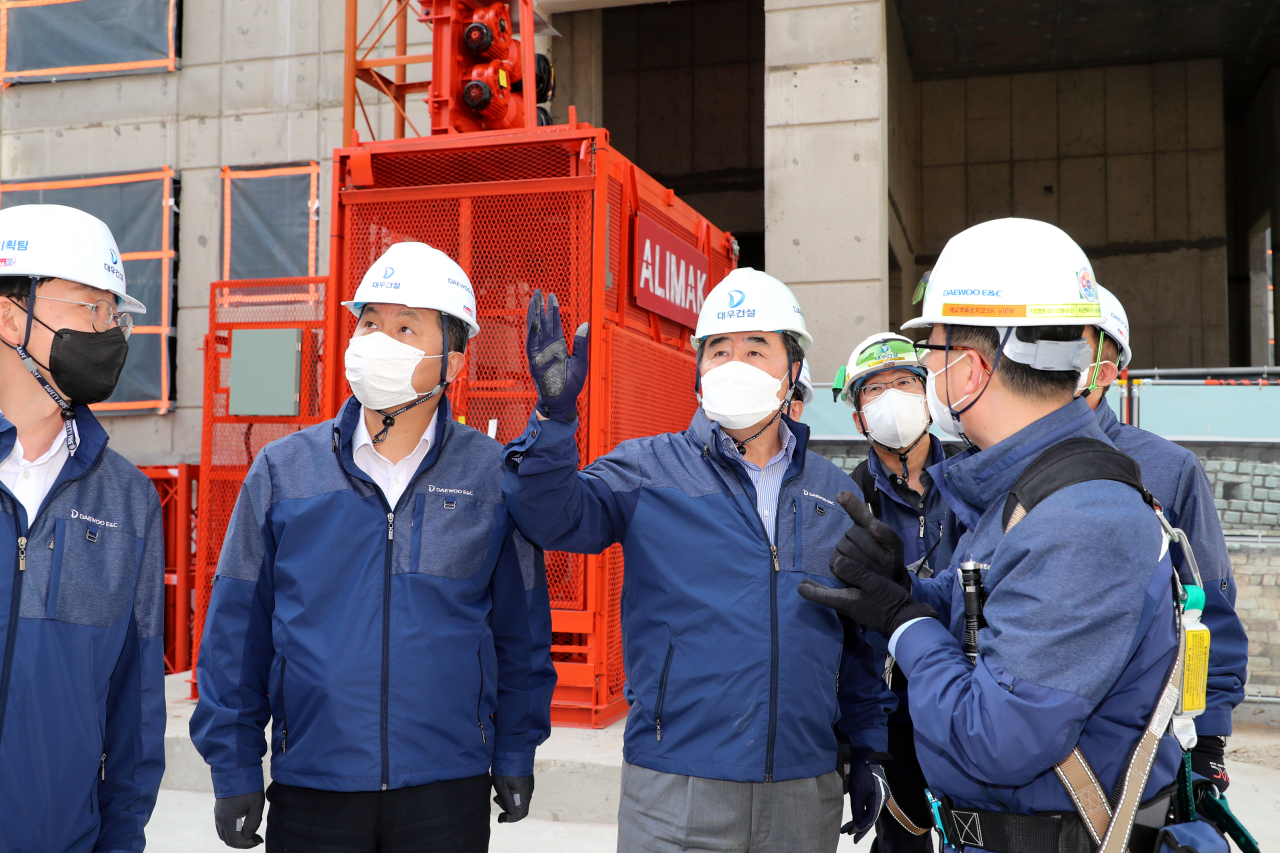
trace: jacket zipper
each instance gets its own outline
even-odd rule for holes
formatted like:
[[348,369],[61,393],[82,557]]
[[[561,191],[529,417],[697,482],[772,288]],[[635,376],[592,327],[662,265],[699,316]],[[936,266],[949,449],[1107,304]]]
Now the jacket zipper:
[[482,707],[484,691],[484,680],[482,650],[479,646],[477,652],[477,657],[479,666],[480,680],[480,687],[477,702],[477,720],[482,738],[482,743],[487,744],[487,739],[486,730],[483,721]]
[[[395,515],[393,509],[387,502],[381,490],[377,490],[386,512],[387,532],[384,583],[380,724],[381,770],[381,790],[386,791],[389,787],[389,734],[388,730],[389,700],[390,597],[393,556]],[[431,466],[416,473],[410,479],[399,501],[411,493],[418,478],[433,466],[447,442],[447,430],[442,430],[439,446],[432,449],[436,455]],[[334,443],[334,452],[341,452],[338,443],[339,431],[335,428]],[[344,460],[340,456],[339,464],[346,476],[351,476],[346,469]]]
[[282,744],[281,755],[287,754],[287,739],[288,735],[287,716],[287,708],[285,702],[285,678],[287,667],[287,658],[282,656],[281,669],[280,699],[282,719]]
[[[16,511],[14,517],[19,549],[17,570],[14,574],[10,605],[9,622],[7,628],[3,664],[0,668],[0,740],[2,740],[7,707],[7,696],[10,684],[14,647],[19,620],[21,595],[26,566],[26,547],[29,539],[23,535]],[[41,510],[51,505],[56,498],[72,484],[89,476],[96,471],[101,463],[102,454],[93,463],[82,475],[57,484],[46,496],[41,506]],[[38,511],[36,518],[29,521],[28,531],[40,517]]]
[[[773,570],[770,574],[770,625],[771,657],[770,680],[770,710],[764,782],[772,782],[778,711],[778,691],[780,654],[779,650],[778,601],[778,581],[780,570],[775,542],[777,533],[777,512],[773,514],[774,538],[770,539],[764,524],[760,519],[757,511],[756,518],[762,532],[770,545],[770,551]],[[779,485],[779,499],[783,489],[798,478],[798,473],[785,480]],[[709,446],[704,443],[704,459],[709,455]],[[730,465],[741,484],[743,477]],[[804,450],[798,440],[796,450],[803,454]]]
[[656,738],[659,743],[662,739],[662,717],[668,678],[674,651],[674,644],[670,643],[668,648],[661,674],[659,690],[655,711],[655,718]]
[[390,595],[393,554],[395,513],[388,510],[387,515],[387,534],[384,585],[381,688],[380,729],[381,753],[381,790],[386,791],[389,786],[389,734],[388,730],[389,682],[389,651]]

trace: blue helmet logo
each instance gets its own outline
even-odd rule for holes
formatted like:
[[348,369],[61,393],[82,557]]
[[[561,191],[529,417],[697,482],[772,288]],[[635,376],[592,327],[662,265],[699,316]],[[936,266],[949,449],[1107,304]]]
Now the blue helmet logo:
[[384,269],[382,277],[385,279],[390,279],[394,274],[394,267],[389,266]]
[[119,256],[114,248],[110,248],[109,251],[112,264],[118,264],[119,260]]
[[745,300],[745,294],[739,290],[731,290],[729,293],[729,308],[732,309],[739,307]]

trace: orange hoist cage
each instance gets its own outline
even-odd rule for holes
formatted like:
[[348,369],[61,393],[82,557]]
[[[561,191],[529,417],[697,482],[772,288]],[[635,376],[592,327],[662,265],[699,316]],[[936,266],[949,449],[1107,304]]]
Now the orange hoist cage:
[[[258,449],[269,440],[318,420],[304,401],[316,399],[325,418],[350,394],[340,365],[355,319],[337,303],[351,298],[366,269],[394,242],[419,239],[448,253],[468,272],[476,293],[481,334],[469,343],[465,372],[448,392],[457,419],[506,443],[522,433],[536,396],[524,359],[526,305],[535,287],[558,294],[567,339],[583,321],[592,323],[590,379],[579,403],[578,441],[583,465],[631,438],[686,428],[696,407],[691,329],[637,306],[634,294],[632,240],[637,213],[644,213],[709,258],[708,292],[736,263],[735,241],[610,147],[606,130],[575,124],[358,144],[334,153],[330,289],[313,327],[283,313],[262,291],[269,282],[216,282],[206,360],[206,402],[201,477],[201,538],[196,592],[198,637],[217,555],[239,484]],[[590,557],[549,551],[546,558],[553,627],[553,654],[559,677],[551,714],[555,724],[602,727],[626,713],[619,605],[624,567],[620,547]],[[267,324],[312,328],[320,367],[304,376],[300,418],[238,418],[225,415],[230,329]],[[230,293],[228,306],[253,295],[257,309],[219,307],[218,288]]]

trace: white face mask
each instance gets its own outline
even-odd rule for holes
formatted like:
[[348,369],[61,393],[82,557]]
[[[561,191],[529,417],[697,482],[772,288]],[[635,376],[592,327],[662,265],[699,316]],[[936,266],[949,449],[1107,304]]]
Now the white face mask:
[[896,449],[906,448],[913,444],[929,426],[930,421],[929,410],[925,396],[891,387],[878,397],[863,405],[862,414],[868,435],[885,446]]
[[1093,390],[1096,386],[1096,377],[1099,372],[1102,365],[1109,363],[1115,363],[1108,360],[1104,360],[1091,363],[1082,373],[1074,395],[1078,396],[1087,390]]
[[783,380],[772,376],[764,371],[740,361],[731,361],[710,370],[701,377],[701,403],[708,418],[729,429],[745,429],[774,413],[782,405],[779,395]]
[[426,358],[440,358],[440,355],[428,356],[422,351],[399,341],[381,332],[373,332],[350,339],[345,356],[345,374],[355,396],[363,406],[376,410],[383,410],[412,401],[421,395],[412,385],[413,374],[419,362]]
[[958,400],[952,402],[951,406],[944,404],[936,393],[934,379],[940,375],[944,377],[947,369],[965,357],[961,355],[947,365],[941,374],[927,370],[926,385],[926,398],[928,408],[934,422],[943,433],[952,438],[959,439],[964,437],[963,427],[958,417],[954,413],[954,407],[963,403],[970,395],[966,395]]

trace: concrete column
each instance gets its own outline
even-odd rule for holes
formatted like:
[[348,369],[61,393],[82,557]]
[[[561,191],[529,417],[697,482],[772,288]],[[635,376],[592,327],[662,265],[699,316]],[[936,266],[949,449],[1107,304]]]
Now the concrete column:
[[569,105],[575,106],[578,120],[588,122],[598,127],[603,125],[603,55],[602,10],[592,10],[559,13],[554,16],[553,25],[562,36],[553,40],[551,50],[556,76],[556,93],[550,107],[554,123],[567,123]]
[[884,0],[849,2],[826,0],[766,0],[765,190],[767,271],[794,287],[815,342],[808,355],[816,381],[831,377],[860,338],[886,327],[888,266],[886,8]]

